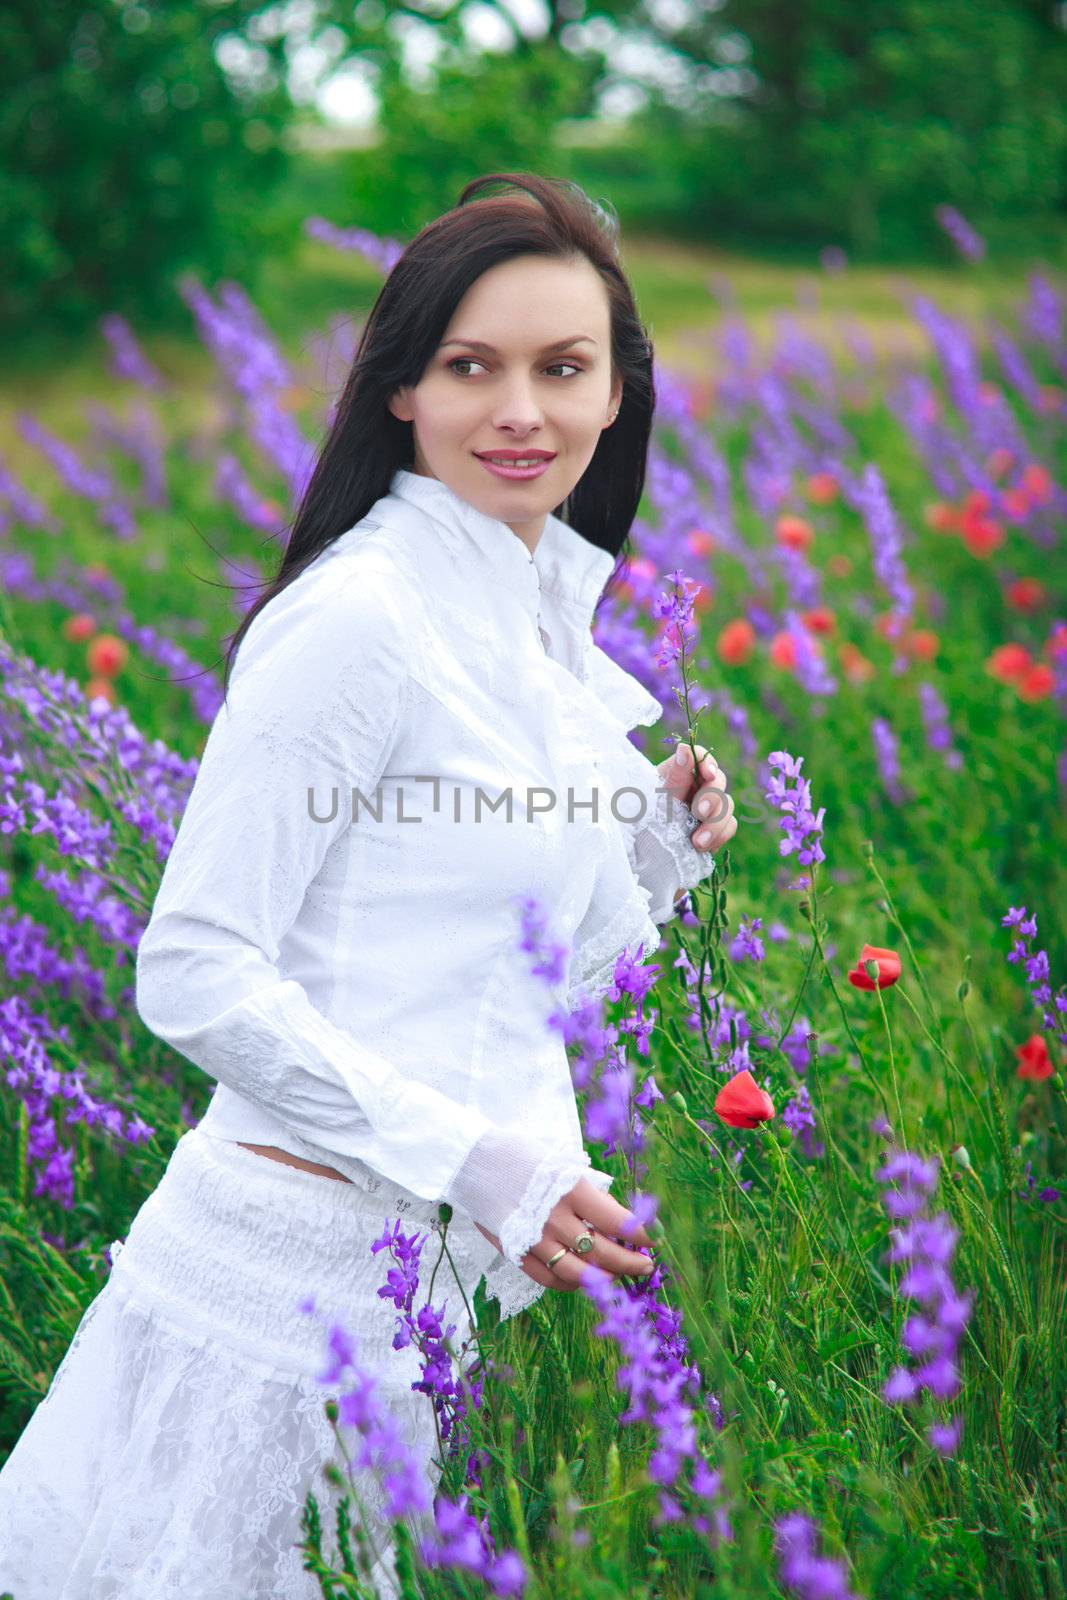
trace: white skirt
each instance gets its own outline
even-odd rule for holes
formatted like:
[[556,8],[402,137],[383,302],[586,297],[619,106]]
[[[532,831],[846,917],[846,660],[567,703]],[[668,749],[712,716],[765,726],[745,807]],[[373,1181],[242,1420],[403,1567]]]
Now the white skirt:
[[[323,1556],[340,1570],[334,1533],[337,1492],[321,1471],[332,1460],[344,1474],[361,1436],[342,1427],[342,1451],[323,1408],[344,1389],[316,1381],[328,1362],[325,1317],[337,1318],[353,1336],[360,1364],[377,1375],[379,1393],[426,1472],[431,1498],[441,1475],[432,1398],[409,1387],[421,1375],[417,1348],[392,1349],[397,1309],[377,1292],[393,1262],[387,1249],[371,1255],[370,1244],[398,1216],[404,1233],[429,1232],[438,1208],[393,1184],[371,1197],[355,1186],[285,1165],[192,1128],[179,1139],[161,1181],[138,1211],[103,1288],[88,1307],[49,1387],[0,1472],[0,1592],[31,1600],[322,1600],[318,1580],[303,1568],[300,1519],[309,1489],[320,1505]],[[370,1467],[351,1470],[378,1555],[373,1577],[383,1600],[396,1600],[394,1551],[377,1476]],[[433,1305],[448,1301],[444,1325],[456,1322],[455,1349],[472,1331],[461,1293],[445,1256],[434,1279]],[[423,1303],[441,1243],[432,1233],[423,1247],[415,1310]],[[415,1537],[434,1526],[429,1513],[408,1523]],[[296,1309],[312,1295],[322,1318]],[[463,1285],[472,1309],[474,1286]]]

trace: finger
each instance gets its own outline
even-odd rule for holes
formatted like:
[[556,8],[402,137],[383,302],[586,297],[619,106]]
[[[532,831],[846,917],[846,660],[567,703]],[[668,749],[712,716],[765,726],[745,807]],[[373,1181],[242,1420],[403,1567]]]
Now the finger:
[[569,1289],[581,1288],[584,1277],[591,1272],[600,1273],[609,1278],[620,1277],[639,1279],[651,1275],[653,1263],[646,1257],[636,1257],[634,1263],[626,1260],[620,1264],[608,1259],[608,1246],[600,1240],[601,1247],[583,1257],[569,1251],[550,1271],[550,1276],[557,1277],[562,1285]]
[[702,790],[695,798],[691,809],[699,825],[714,828],[723,824],[734,812],[734,802],[731,796],[724,790],[713,788],[709,790]]
[[[689,775],[693,772],[693,749],[687,741],[680,741],[676,747],[674,756],[667,759],[667,766],[672,765],[679,771]],[[698,766],[702,766],[707,760],[715,760],[703,745],[696,745],[695,749]]]
[[[609,1194],[599,1189],[586,1178],[582,1178],[566,1198],[569,1209],[609,1237],[623,1236],[630,1244],[651,1247],[652,1241],[646,1230],[630,1210]],[[557,1228],[562,1220],[565,1232],[567,1222],[566,1210],[561,1219],[552,1214],[549,1220]],[[564,1237],[559,1242],[571,1245],[574,1239]],[[576,1233],[581,1231],[583,1223],[579,1223]]]
[[736,834],[738,824],[736,816],[732,815],[725,822],[712,829],[703,826],[693,834],[691,841],[696,849],[713,851],[718,849]]
[[[558,1274],[555,1267],[549,1268],[536,1252],[530,1251],[523,1258],[523,1269],[535,1281],[547,1287],[572,1292],[578,1287],[577,1281],[570,1281]],[[565,1257],[555,1265],[560,1266]]]
[[[574,1242],[585,1226],[577,1216],[572,1223],[566,1217],[552,1215],[545,1235],[558,1232],[560,1243],[566,1245],[577,1260],[590,1262],[613,1274],[639,1277],[649,1275],[652,1265],[649,1257],[641,1254],[639,1250],[616,1242],[607,1229],[602,1229],[590,1219],[594,1243],[592,1249],[581,1256],[574,1248]],[[610,1233],[629,1231],[631,1239],[634,1233],[641,1233],[645,1238],[634,1243],[647,1243],[647,1235],[641,1225],[631,1228],[638,1220],[620,1206],[628,1222],[613,1224]]]

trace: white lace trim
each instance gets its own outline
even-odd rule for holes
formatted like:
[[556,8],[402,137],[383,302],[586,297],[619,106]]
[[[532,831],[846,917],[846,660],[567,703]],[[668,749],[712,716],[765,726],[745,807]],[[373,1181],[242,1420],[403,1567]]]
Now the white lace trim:
[[650,913],[651,894],[649,889],[635,878],[633,882],[633,893],[604,927],[580,945],[572,961],[567,994],[567,1004],[570,1011],[586,1001],[598,999],[612,986],[616,962],[626,948],[636,956],[638,945],[643,947],[642,960],[646,960],[662,945],[662,935]]
[[714,873],[716,869],[716,862],[713,854],[705,850],[699,850],[692,843],[692,834],[703,824],[701,819],[695,817],[685,804],[676,800],[671,803],[668,814],[669,795],[663,794],[657,796],[656,812],[649,828],[655,837],[670,853],[678,873],[678,887],[691,889]]
[[509,1215],[501,1230],[502,1254],[517,1266],[531,1248],[540,1241],[548,1215],[560,1198],[567,1194],[588,1171],[590,1164],[587,1154],[584,1161],[577,1159],[560,1166],[556,1153],[549,1153],[538,1165],[519,1203]]

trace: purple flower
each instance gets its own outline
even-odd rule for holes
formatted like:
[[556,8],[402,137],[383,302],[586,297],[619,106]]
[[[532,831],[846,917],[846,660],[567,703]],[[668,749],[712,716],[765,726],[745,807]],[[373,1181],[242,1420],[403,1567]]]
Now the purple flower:
[[[786,856],[796,852],[799,864],[810,865],[826,860],[821,843],[825,808],[821,806],[817,814],[811,811],[810,783],[799,775],[804,757],[793,757],[784,751],[775,751],[768,756],[766,765],[776,770],[766,783],[765,798],[781,812],[780,826],[785,836],[779,843],[780,855]],[[795,780],[795,788],[786,788],[787,780]]]
[[[1042,1027],[1047,1030],[1055,1030],[1063,1014],[1067,1012],[1067,994],[1062,984],[1054,994],[1048,981],[1050,969],[1046,950],[1032,952],[1028,949],[1029,943],[1037,934],[1037,916],[1028,915],[1026,907],[1011,907],[1001,920],[1001,926],[1013,929],[1017,936],[1007,956],[1008,962],[1014,964],[1023,963],[1031,989],[1031,998],[1042,1014]],[[1067,1044],[1067,1033],[1058,1033],[1060,1043]]]
[[[904,1149],[890,1151],[875,1177],[884,1189],[882,1200],[889,1216],[904,1224],[890,1229],[889,1261],[905,1263],[907,1268],[897,1287],[897,1294],[917,1301],[921,1309],[908,1314],[900,1340],[909,1357],[922,1364],[912,1367],[896,1366],[882,1387],[883,1398],[890,1405],[907,1404],[925,1393],[937,1400],[950,1400],[958,1393],[962,1380],[957,1363],[958,1348],[972,1312],[973,1294],[957,1292],[950,1273],[959,1233],[944,1212],[931,1216],[925,1211],[938,1180],[938,1161],[923,1159]],[[959,1418],[944,1424],[933,1422],[926,1436],[942,1455],[950,1455],[959,1436]]]
[[765,957],[765,950],[762,940],[757,936],[762,924],[760,917],[750,920],[742,918],[737,933],[728,946],[728,954],[733,961],[749,960],[760,963]]
[[782,1121],[800,1142],[807,1156],[812,1159],[821,1156],[824,1152],[823,1144],[814,1140],[816,1120],[807,1085],[801,1084],[796,1090],[793,1098],[785,1107],[782,1113]]
[[970,224],[954,206],[943,204],[936,207],[934,213],[936,220],[963,256],[970,260],[978,260],[985,256],[986,250],[985,242]]
[[857,1600],[848,1585],[844,1562],[817,1555],[818,1531],[813,1520],[801,1512],[793,1512],[777,1518],[774,1524],[775,1548],[779,1563],[779,1576],[783,1585],[802,1600]]

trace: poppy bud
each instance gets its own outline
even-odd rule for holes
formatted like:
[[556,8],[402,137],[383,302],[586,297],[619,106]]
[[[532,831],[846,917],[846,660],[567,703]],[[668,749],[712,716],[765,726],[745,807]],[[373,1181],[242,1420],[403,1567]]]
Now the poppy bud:
[[[887,987],[895,983],[900,977],[902,968],[900,957],[893,951],[883,948],[864,944],[859,959],[853,969],[847,973],[849,982],[858,988],[871,991]],[[868,961],[877,967],[877,979],[872,978],[864,967]]]

